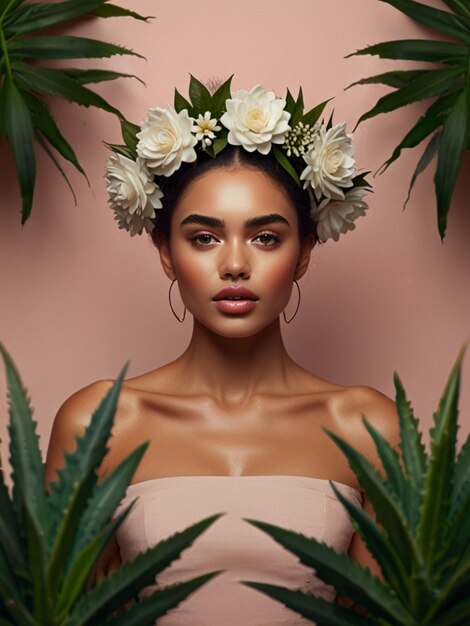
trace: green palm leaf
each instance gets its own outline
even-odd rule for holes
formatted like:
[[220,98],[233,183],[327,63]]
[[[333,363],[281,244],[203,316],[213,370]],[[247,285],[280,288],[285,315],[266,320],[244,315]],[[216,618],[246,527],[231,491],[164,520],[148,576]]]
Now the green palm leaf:
[[399,88],[404,87],[417,78],[434,70],[400,70],[398,71],[393,71],[380,74],[356,81],[350,84],[345,90],[357,85],[368,84],[383,84],[387,86]]
[[369,46],[357,51],[352,55],[376,55],[388,59],[421,61],[448,65],[445,69],[420,70],[388,72],[357,81],[350,85],[380,83],[396,88],[397,90],[381,98],[372,109],[362,115],[358,123],[380,114],[389,112],[425,98],[439,98],[395,149],[391,158],[381,167],[381,173],[399,157],[403,148],[414,147],[429,134],[434,133],[413,173],[404,207],[408,203],[415,181],[437,154],[438,160],[435,182],[439,232],[442,240],[445,235],[448,213],[464,150],[470,148],[470,99],[467,86],[470,80],[470,6],[466,0],[450,0],[445,2],[454,13],[440,10],[412,0],[380,0],[389,4],[419,23],[438,32],[441,37],[456,39],[457,41],[430,40],[426,39],[389,41]]
[[423,61],[427,62],[449,64],[453,65],[458,64],[462,65],[462,71],[465,71],[465,67],[468,56],[468,47],[464,45],[448,42],[421,40],[400,40],[385,42],[367,47],[345,56],[348,58],[354,55],[377,55],[381,58],[387,59]]
[[438,152],[442,133],[442,131],[437,131],[431,138],[418,162],[418,163],[413,174],[403,208],[405,208],[410,198],[411,192],[414,185],[419,174],[423,172]]
[[442,97],[435,101],[407,134],[393,152],[390,158],[383,164],[379,170],[381,172],[385,171],[400,155],[403,149],[415,147],[430,134],[441,126],[456,100],[458,93],[452,93]]
[[77,84],[59,69],[31,67],[15,60],[12,65],[14,76],[19,85],[26,89],[45,94],[57,96],[86,107],[93,106],[122,117],[120,112],[106,101],[100,96],[92,91],[82,86]]
[[76,169],[84,173],[71,147],[58,130],[47,108],[46,103],[38,103],[37,95],[53,95],[87,107],[94,106],[124,119],[119,110],[93,91],[83,85],[132,76],[109,70],[89,70],[76,68],[56,69],[39,65],[40,60],[59,59],[104,58],[116,55],[131,55],[144,58],[137,53],[122,46],[89,38],[57,34],[37,37],[37,33],[52,27],[58,29],[61,25],[86,16],[104,17],[125,16],[146,21],[150,18],[124,8],[115,6],[104,0],[68,0],[56,2],[41,2],[27,3],[20,0],[0,2],[0,136],[5,134],[12,150],[18,176],[22,201],[22,224],[28,219],[32,208],[35,183],[35,160],[34,139],[38,140],[70,186],[67,176],[55,157],[46,145],[44,140],[48,141],[64,158],[72,163]]
[[413,81],[404,87],[382,97],[372,109],[361,116],[357,124],[376,115],[390,112],[407,105],[421,100],[437,96],[447,92],[455,84],[457,79],[462,72],[460,68],[454,68],[452,69],[440,69],[432,70],[428,73],[418,77]]
[[31,117],[34,127],[41,132],[46,139],[63,157],[74,165],[76,169],[86,177],[84,170],[80,165],[72,148],[62,135],[57,126],[49,111],[43,102],[30,93],[24,92],[22,95],[31,113]]
[[36,172],[36,163],[33,142],[33,126],[30,113],[22,95],[8,75],[3,84],[5,102],[4,107],[6,132],[15,162],[22,198],[22,225],[28,219],[32,206]]
[[410,0],[379,0],[389,4],[423,25],[438,31],[450,37],[454,37],[470,46],[470,19],[461,15],[454,15],[446,11],[442,11],[418,2]]
[[16,35],[40,31],[55,25],[63,23],[84,15],[95,10],[106,2],[106,0],[68,0],[67,2],[30,4],[17,10],[15,5],[11,5],[10,9],[3,21],[4,31],[7,38]]
[[436,189],[439,233],[444,238],[447,225],[447,217],[464,150],[466,149],[467,136],[470,128],[470,89],[468,81],[466,87],[461,93],[454,105],[450,114],[444,124],[440,145],[437,168],[434,180]]
[[98,8],[92,11],[93,14],[97,16],[106,18],[111,17],[132,17],[139,20],[147,22],[155,16],[143,16],[133,11],[114,5],[107,3]]
[[12,58],[55,59],[96,58],[106,58],[115,55],[131,55],[143,58],[143,56],[121,46],[87,38],[72,36],[54,36],[44,37],[25,38],[14,40],[9,43],[9,53]]
[[96,83],[113,80],[120,78],[134,78],[145,86],[145,82],[135,75],[108,70],[98,69],[88,69],[84,70],[75,68],[62,68],[62,72],[79,84],[83,85],[85,84]]

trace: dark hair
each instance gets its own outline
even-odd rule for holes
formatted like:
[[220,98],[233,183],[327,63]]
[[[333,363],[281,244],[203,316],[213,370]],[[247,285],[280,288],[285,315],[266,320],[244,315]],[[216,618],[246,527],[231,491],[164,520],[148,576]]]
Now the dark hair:
[[285,192],[297,211],[298,217],[299,242],[303,245],[312,234],[317,242],[316,225],[310,216],[310,200],[307,192],[297,185],[290,175],[279,165],[271,155],[264,156],[257,152],[250,153],[245,150],[235,146],[228,146],[215,158],[202,154],[194,164],[183,163],[179,170],[168,179],[162,179],[158,181],[163,191],[162,208],[156,210],[155,225],[151,235],[155,244],[159,235],[169,242],[170,236],[172,211],[190,184],[209,171],[219,169],[228,169],[243,166],[261,171],[271,179],[281,190]]

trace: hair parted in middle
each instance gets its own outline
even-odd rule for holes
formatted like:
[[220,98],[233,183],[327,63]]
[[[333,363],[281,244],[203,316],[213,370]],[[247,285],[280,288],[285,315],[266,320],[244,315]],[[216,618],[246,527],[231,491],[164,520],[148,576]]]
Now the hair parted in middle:
[[200,158],[194,163],[184,163],[181,167],[166,183],[164,187],[164,195],[162,199],[162,208],[158,210],[153,221],[155,225],[151,235],[156,246],[160,235],[169,245],[170,241],[172,212],[191,184],[208,172],[220,169],[236,171],[241,168],[248,168],[261,172],[286,195],[296,210],[298,218],[298,232],[301,245],[305,244],[311,235],[317,243],[316,224],[310,217],[310,199],[308,193],[299,187],[285,171],[280,167],[276,161],[256,152],[250,153],[237,146],[229,146],[215,159],[210,157]]

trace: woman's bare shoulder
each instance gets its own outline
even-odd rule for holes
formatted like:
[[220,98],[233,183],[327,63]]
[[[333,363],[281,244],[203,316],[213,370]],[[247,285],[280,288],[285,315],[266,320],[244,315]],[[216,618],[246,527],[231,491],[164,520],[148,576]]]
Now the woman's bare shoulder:
[[332,394],[331,407],[335,424],[340,432],[344,434],[351,444],[363,452],[374,448],[371,438],[364,424],[364,419],[387,440],[393,448],[397,448],[400,440],[399,420],[395,404],[389,397],[374,388],[366,386],[342,387]]
[[[93,414],[113,384],[113,380],[98,380],[76,391],[63,402],[58,411],[53,422],[46,460],[46,478],[49,482],[54,476],[57,469],[62,466],[64,451],[72,451],[75,447],[76,438],[82,435],[91,420]],[[117,413],[125,413],[130,401],[130,396],[123,387],[119,400]]]

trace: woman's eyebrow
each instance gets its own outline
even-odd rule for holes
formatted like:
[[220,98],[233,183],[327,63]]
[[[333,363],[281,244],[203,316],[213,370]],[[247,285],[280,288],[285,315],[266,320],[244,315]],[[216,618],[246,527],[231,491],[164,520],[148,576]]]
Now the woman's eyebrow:
[[[287,219],[279,214],[269,214],[251,218],[244,221],[244,227],[248,228],[253,227],[257,227],[275,223],[281,223],[290,226],[290,225]],[[181,222],[180,226],[187,224],[197,224],[212,227],[225,227],[225,221],[218,218],[197,214],[190,214]]]

